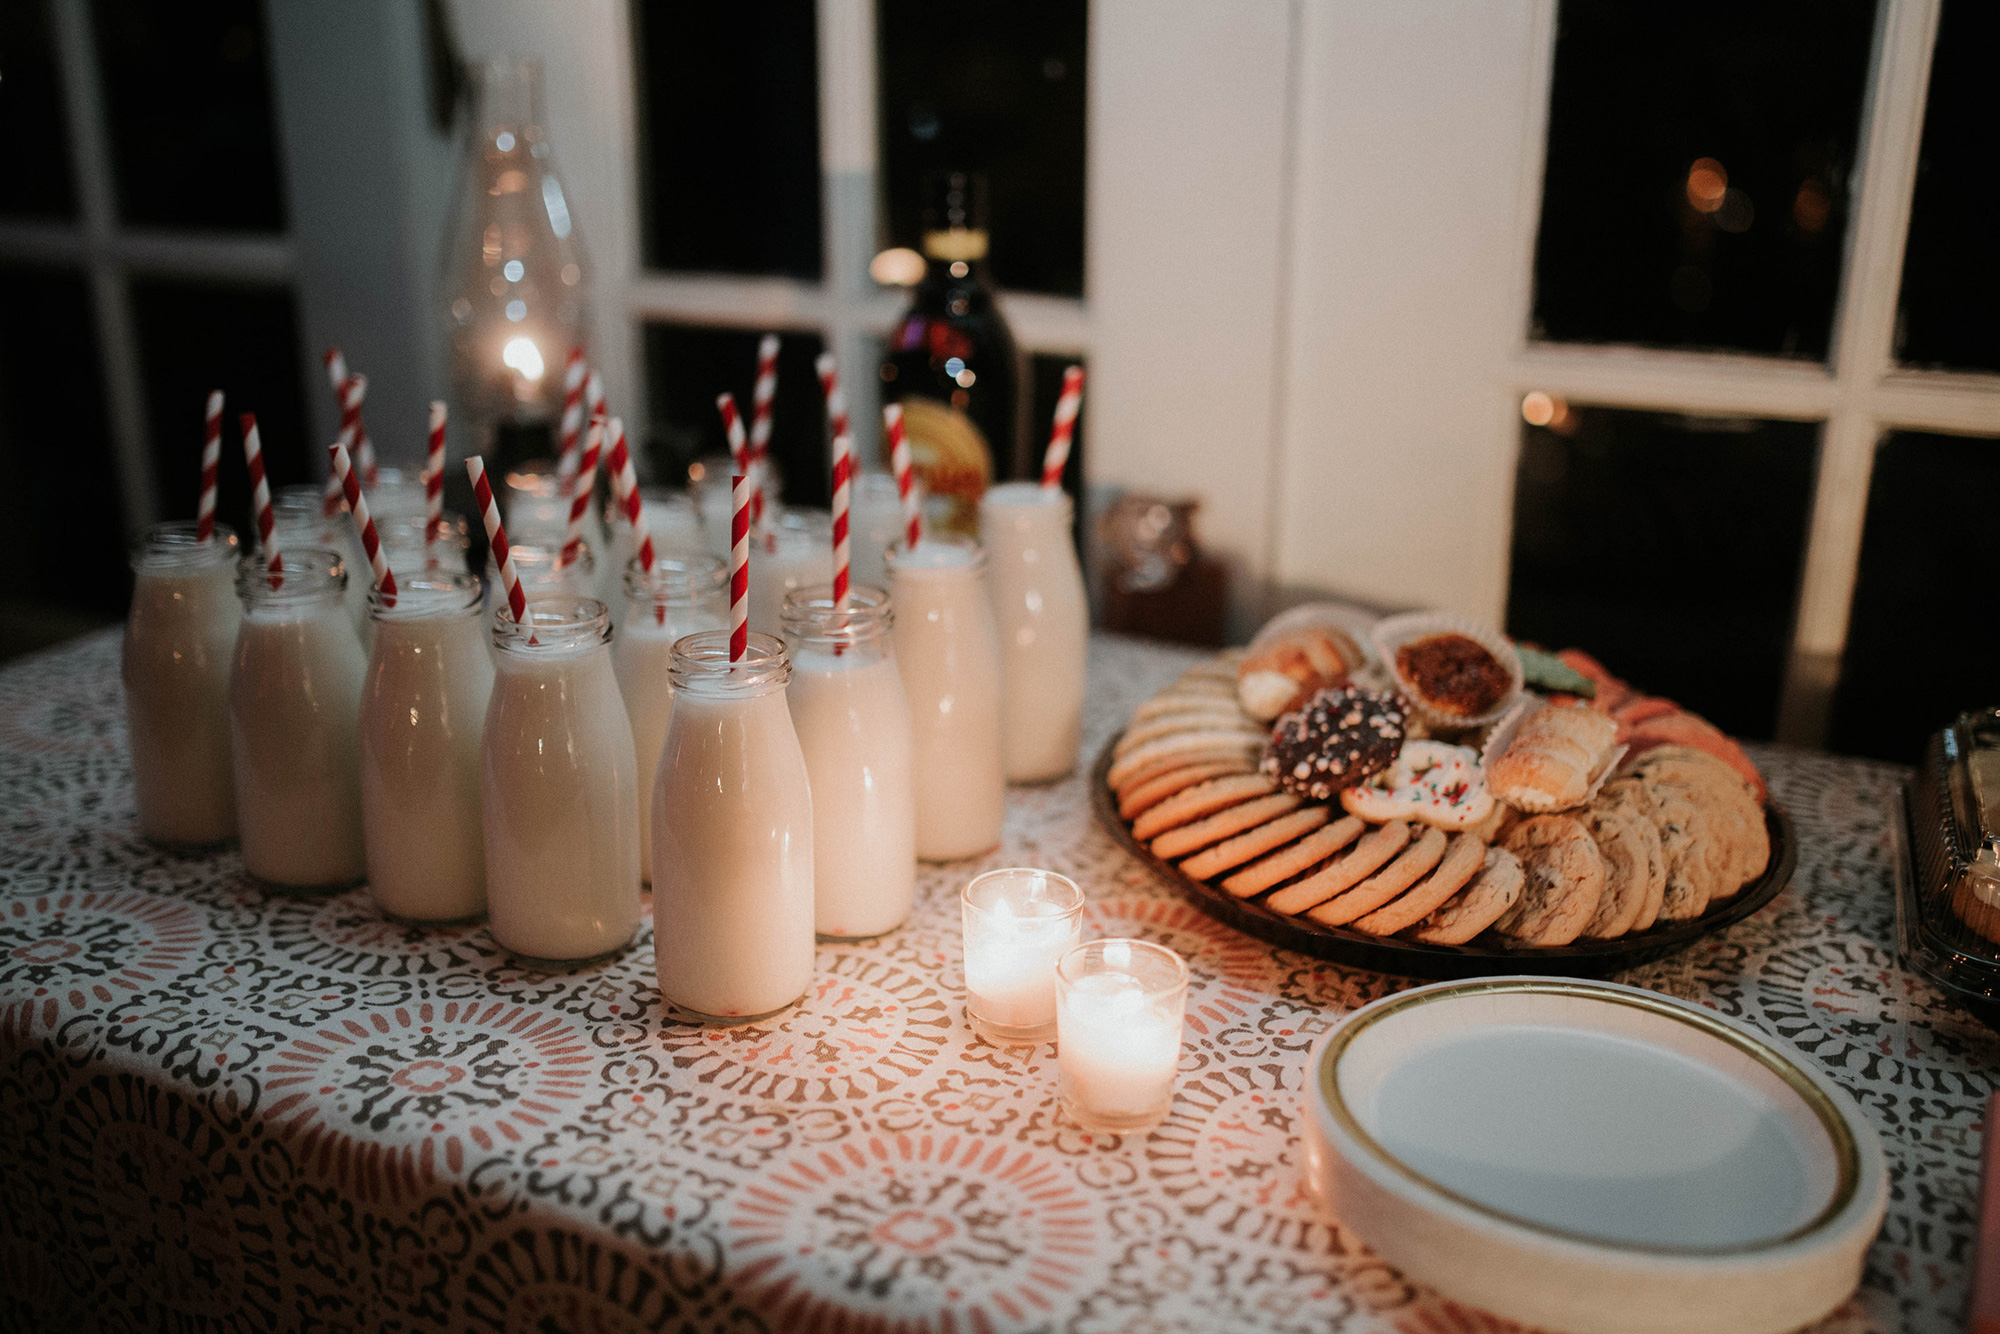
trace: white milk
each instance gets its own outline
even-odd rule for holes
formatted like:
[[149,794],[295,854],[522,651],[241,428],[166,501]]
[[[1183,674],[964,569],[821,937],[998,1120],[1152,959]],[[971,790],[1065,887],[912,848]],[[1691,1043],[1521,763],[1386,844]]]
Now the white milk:
[[981,854],[998,844],[1005,807],[1001,747],[1001,661],[996,629],[983,578],[984,552],[976,541],[951,535],[929,535],[913,550],[898,544],[888,556],[896,609],[895,650],[913,721],[917,856],[927,860],[951,860]]
[[365,647],[373,630],[366,611],[370,566],[355,525],[343,502],[335,514],[325,514],[323,490],[320,485],[297,485],[280,488],[273,498],[273,540],[280,552],[288,555],[293,548],[329,550],[340,553],[350,577],[342,600]]
[[229,667],[243,613],[234,588],[239,548],[236,534],[218,523],[208,543],[196,543],[193,522],[154,524],[133,548],[134,593],[124,635],[122,673],[140,830],[146,838],[172,846],[196,847],[230,841],[237,833],[228,719]]
[[750,537],[748,621],[750,631],[776,637],[782,633],[781,613],[786,595],[800,588],[830,583],[832,576],[831,518],[827,511],[787,508],[766,514],[766,527],[761,534],[753,527]]
[[785,601],[784,620],[793,669],[786,695],[809,775],[813,818],[815,926],[820,936],[848,939],[879,935],[901,926],[913,907],[915,881],[915,812],[912,779],[912,736],[908,704],[893,653],[893,615],[888,594],[868,585],[851,587],[849,611],[834,611],[830,586],[796,591]]
[[613,639],[612,663],[629,719],[637,769],[637,801],[641,875],[648,883],[652,880],[651,809],[655,778],[671,712],[670,666],[673,643],[690,633],[727,628],[727,570],[721,560],[701,554],[685,560],[662,560],[650,571],[641,570],[634,558],[627,568],[624,586],[626,605],[623,623]]
[[500,613],[492,621],[498,671],[485,721],[482,745],[482,796],[489,924],[493,937],[502,947],[533,961],[571,962],[598,957],[626,945],[637,928],[641,911],[635,771],[629,724],[610,662],[608,615],[596,599],[568,597],[531,602],[525,626]]
[[[899,491],[892,474],[866,471],[853,482],[850,519],[851,575],[852,582],[887,589],[889,582],[885,551],[904,535],[905,523]],[[921,487],[921,482],[913,479],[913,486]]]
[[480,781],[480,741],[495,672],[486,644],[480,580],[462,573],[415,575],[402,581],[393,606],[376,590],[369,599],[377,630],[360,706],[361,787],[370,893],[386,916],[425,922],[459,921],[483,913],[486,899]]
[[1002,748],[1004,773],[1010,782],[1037,783],[1060,779],[1074,768],[1080,746],[1088,646],[1088,604],[1071,534],[1073,506],[1066,493],[1031,482],[1009,482],[989,489],[981,501],[982,536],[988,552],[987,582],[1002,646]]
[[743,661],[728,662],[728,631],[700,633],[682,640],[673,657],[674,704],[655,787],[653,812],[655,949],[662,998],[696,1016],[735,1022],[767,1015],[798,1001],[812,981],[814,947],[813,812],[806,766],[786,702],[787,658],[780,641],[752,633]]
[[333,890],[356,884],[365,877],[357,723],[366,656],[343,608],[347,572],[337,553],[302,548],[283,551],[282,586],[274,590],[261,563],[246,564],[238,583],[245,609],[230,678],[229,711],[239,830],[245,870],[270,885],[295,890]]

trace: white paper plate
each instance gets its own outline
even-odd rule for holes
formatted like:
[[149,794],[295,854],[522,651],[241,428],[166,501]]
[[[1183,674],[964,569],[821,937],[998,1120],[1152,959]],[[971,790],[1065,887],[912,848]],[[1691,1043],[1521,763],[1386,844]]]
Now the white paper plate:
[[1455,1300],[1531,1325],[1566,1331],[1785,1331],[1822,1317],[1849,1297],[1886,1208],[1887,1184],[1878,1136],[1847,1095],[1773,1041],[1703,1009],[1634,987],[1556,978],[1512,977],[1445,983],[1395,994],[1352,1013],[1315,1050],[1305,1102],[1307,1175],[1320,1201],[1390,1263]]

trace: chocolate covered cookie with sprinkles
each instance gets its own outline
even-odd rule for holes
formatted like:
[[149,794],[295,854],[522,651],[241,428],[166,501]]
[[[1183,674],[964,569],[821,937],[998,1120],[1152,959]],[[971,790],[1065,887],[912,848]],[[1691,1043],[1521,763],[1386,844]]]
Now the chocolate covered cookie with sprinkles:
[[1408,707],[1400,695],[1350,686],[1323,689],[1301,708],[1281,716],[1273,726],[1260,769],[1285,790],[1320,802],[1386,768],[1397,756],[1403,744]]

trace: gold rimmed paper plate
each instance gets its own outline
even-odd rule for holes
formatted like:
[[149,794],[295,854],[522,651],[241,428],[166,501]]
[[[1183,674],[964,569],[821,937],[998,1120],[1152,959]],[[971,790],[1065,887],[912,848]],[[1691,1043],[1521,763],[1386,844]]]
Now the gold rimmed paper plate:
[[1700,1008],[1634,987],[1558,978],[1516,976],[1418,987],[1367,1005],[1344,1020],[1315,1050],[1305,1102],[1307,1174],[1322,1203],[1391,1263],[1456,1300],[1532,1325],[1572,1331],[1786,1331],[1819,1318],[1848,1298],[1886,1207],[1887,1186],[1879,1138],[1848,1096],[1778,1043]]

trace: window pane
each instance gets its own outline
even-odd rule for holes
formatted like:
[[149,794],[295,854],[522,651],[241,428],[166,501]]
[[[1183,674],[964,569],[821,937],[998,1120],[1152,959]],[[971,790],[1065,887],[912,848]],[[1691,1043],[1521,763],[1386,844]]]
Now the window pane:
[[[0,265],[0,285],[14,311],[33,311],[33,318],[0,319],[0,464],[16,502],[0,532],[0,566],[9,572],[6,600],[93,611],[114,616],[122,614],[130,592],[122,536],[127,532],[106,414],[91,302],[83,276],[75,271]],[[108,506],[104,522],[89,525],[98,540],[79,541],[78,506]]]
[[68,154],[67,128],[47,0],[12,0],[0,6],[0,131],[13,156],[8,170],[0,175],[0,216],[62,219],[74,217],[77,207]]
[[954,7],[947,15],[922,0],[879,0],[878,19],[882,160],[891,245],[919,246],[924,178],[933,171],[963,168],[988,176],[992,276],[999,287],[1081,296],[1083,276],[1087,5],[1083,0],[1024,0],[1016,4]]
[[1993,243],[1994,220],[2000,211],[2000,180],[1992,167],[2000,147],[2000,124],[1993,115],[1990,66],[2000,47],[2000,8],[1954,0],[1944,5],[1934,55],[1903,276],[1897,353],[1907,363],[1993,371],[2000,370],[2000,330],[1992,315],[2000,305],[2000,256]]
[[1957,498],[2000,495],[2000,440],[1896,432],[1883,441],[1876,454],[1842,673],[1830,725],[1831,748],[1906,763],[1915,763],[1928,736],[1963,710],[2000,703],[2000,555],[1989,526]]
[[634,0],[632,12],[641,140],[642,203],[645,258],[650,268],[819,278],[822,264],[815,6],[811,0],[778,0],[754,5],[676,4],[663,0]]
[[1821,360],[1828,354],[1874,21],[1874,0],[1828,0],[1824,3],[1634,5],[1618,0],[1562,0],[1558,20],[1532,332],[1539,339],[1729,349]]
[[283,231],[285,214],[274,137],[267,44],[258,0],[219,0],[199,5],[160,5],[144,0],[93,0],[92,14],[120,214],[127,223],[170,227]]
[[1791,636],[1816,466],[1817,424],[1700,418],[1574,405],[1560,410],[1549,427],[1525,427],[1516,487],[1508,633],[1552,647],[1580,647],[1644,691],[1673,698],[1736,736],[1771,737]]
[[282,288],[215,285],[149,278],[133,282],[132,302],[141,355],[159,511],[165,518],[193,518],[196,509],[206,395],[218,387],[226,394],[222,457],[218,483],[218,518],[249,538],[249,488],[241,451],[239,413],[254,411],[272,488],[311,480],[324,469],[312,466],[324,442],[307,439],[296,315],[291,292]]
[[[698,458],[728,452],[715,400],[719,392],[730,391],[747,420],[751,408],[760,332],[656,323],[645,326],[645,349],[652,427],[646,446],[654,477],[669,483],[685,480],[687,464]],[[830,452],[824,402],[814,363],[824,344],[816,332],[785,332],[781,340],[770,449],[783,479],[783,500],[788,504],[824,507],[830,503]]]

